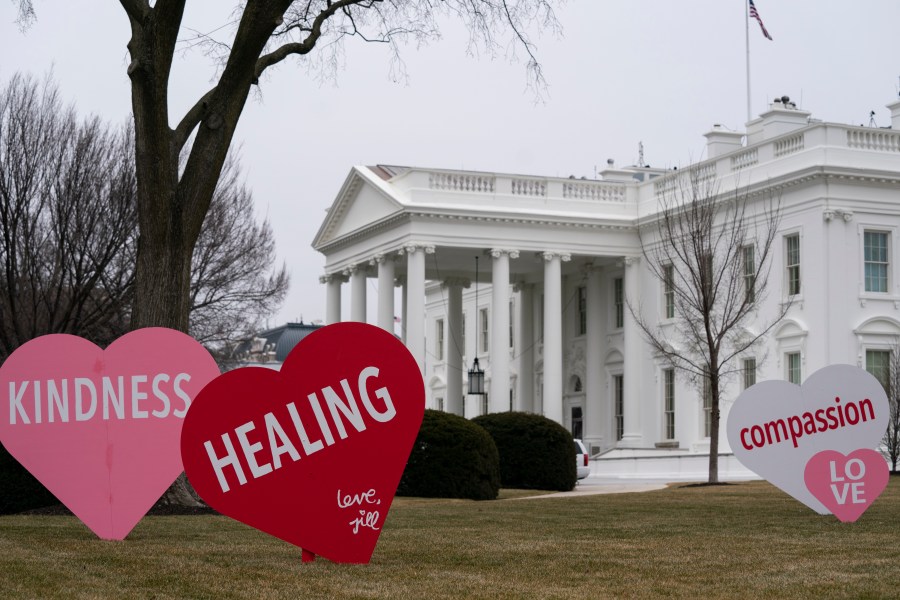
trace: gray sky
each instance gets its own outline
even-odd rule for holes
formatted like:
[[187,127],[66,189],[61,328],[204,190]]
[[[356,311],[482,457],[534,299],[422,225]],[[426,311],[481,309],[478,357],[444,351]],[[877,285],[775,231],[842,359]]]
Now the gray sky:
[[[309,246],[351,165],[380,163],[560,176],[591,176],[612,157],[619,166],[637,162],[639,141],[644,143],[645,161],[653,166],[677,166],[704,158],[704,134],[715,122],[742,131],[746,115],[744,0],[571,0],[556,13],[564,28],[563,37],[544,36],[536,39],[548,86],[543,103],[527,90],[524,65],[499,58],[466,56],[467,33],[452,25],[444,29],[444,38],[424,48],[407,47],[403,51],[409,81],[392,83],[388,53],[383,46],[350,41],[335,83],[322,84],[291,59],[262,80],[261,97],[249,100],[236,135],[247,185],[252,189],[260,213],[272,221],[279,255],[291,271],[291,290],[282,310],[269,321],[273,326],[287,320],[325,318],[324,287],[317,282],[325,260]],[[843,123],[868,124],[871,109],[879,126],[891,124],[885,105],[897,97],[900,72],[900,3],[896,0],[756,0],[757,7],[774,41],[765,40],[755,22],[750,23],[753,115],[763,111],[771,98],[787,94],[816,118]],[[14,22],[17,2],[0,0],[0,80],[6,81],[15,70],[42,75],[52,68],[63,94],[82,114],[95,113],[117,123],[127,118],[130,108],[127,62],[128,22],[118,2],[35,0],[39,21],[23,35]],[[171,80],[173,121],[208,88],[213,69],[201,52],[180,56]],[[190,2],[184,24],[201,30],[220,20],[223,1]]]

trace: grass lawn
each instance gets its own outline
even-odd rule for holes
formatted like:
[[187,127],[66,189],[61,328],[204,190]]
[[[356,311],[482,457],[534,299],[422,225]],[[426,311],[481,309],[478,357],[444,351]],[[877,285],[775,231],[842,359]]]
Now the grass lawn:
[[544,499],[507,499],[485,502],[397,498],[369,566],[337,565],[321,559],[302,565],[299,549],[222,516],[146,516],[124,542],[101,542],[72,516],[0,516],[0,598],[578,598],[900,598],[900,478],[893,477],[884,493],[857,523],[843,524],[830,516],[819,516],[763,481],[712,487],[675,487],[655,492]]

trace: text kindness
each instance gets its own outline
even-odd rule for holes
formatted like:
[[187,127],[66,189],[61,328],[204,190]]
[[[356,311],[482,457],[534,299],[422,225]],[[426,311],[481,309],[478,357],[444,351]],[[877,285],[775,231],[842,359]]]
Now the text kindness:
[[159,373],[154,375],[104,376],[97,381],[87,377],[78,377],[56,380],[10,381],[8,391],[9,425],[29,425],[45,423],[63,423],[85,421],[100,418],[104,420],[145,419],[152,417],[162,419],[170,415],[183,420],[192,400],[182,387],[192,378],[188,373],[167,374]]
[[[307,394],[306,399],[314,417],[303,420],[295,402],[288,402],[281,410],[266,413],[258,420],[248,421],[221,435],[220,440],[205,440],[204,447],[223,493],[231,490],[225,468],[240,485],[246,484],[248,479],[238,454],[238,447],[253,479],[260,478],[284,466],[283,456],[295,462],[301,459],[301,454],[308,456],[345,439],[354,432],[366,431],[367,425],[363,412],[377,423],[387,423],[395,417],[396,411],[389,390],[384,386],[374,389],[374,396],[380,401],[374,404],[368,388],[377,386],[378,367],[370,366],[362,369],[355,381],[355,390],[346,378],[339,381],[340,393],[331,386],[323,387],[321,391]],[[263,453],[264,446],[269,450]]]

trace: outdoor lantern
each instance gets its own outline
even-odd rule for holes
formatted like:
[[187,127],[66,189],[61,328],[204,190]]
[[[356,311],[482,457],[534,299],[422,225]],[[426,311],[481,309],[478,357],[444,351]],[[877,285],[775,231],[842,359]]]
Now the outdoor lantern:
[[484,395],[484,371],[480,368],[477,356],[474,360],[473,367],[468,372],[468,394],[473,395]]
[[[484,395],[484,371],[480,368],[477,356],[474,359],[472,368],[468,372],[468,394],[473,395]],[[475,258],[475,305],[477,313],[478,307],[478,255]]]

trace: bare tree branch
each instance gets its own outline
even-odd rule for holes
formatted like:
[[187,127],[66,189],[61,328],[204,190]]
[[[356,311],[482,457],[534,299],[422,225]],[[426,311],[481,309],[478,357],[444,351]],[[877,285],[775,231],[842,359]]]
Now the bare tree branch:
[[[660,196],[660,209],[656,222],[644,223],[639,230],[642,252],[650,271],[672,297],[671,318],[662,319],[646,314],[635,299],[627,299],[628,307],[644,336],[656,352],[685,374],[701,390],[710,393],[710,484],[718,481],[719,410],[723,386],[732,361],[753,348],[786,314],[791,303],[781,303],[774,319],[760,324],[756,310],[765,297],[770,280],[771,258],[780,220],[780,199],[754,199],[736,190],[732,195],[720,194],[714,181],[694,168],[675,176],[675,184]],[[751,333],[746,327],[752,323],[758,328]]]

